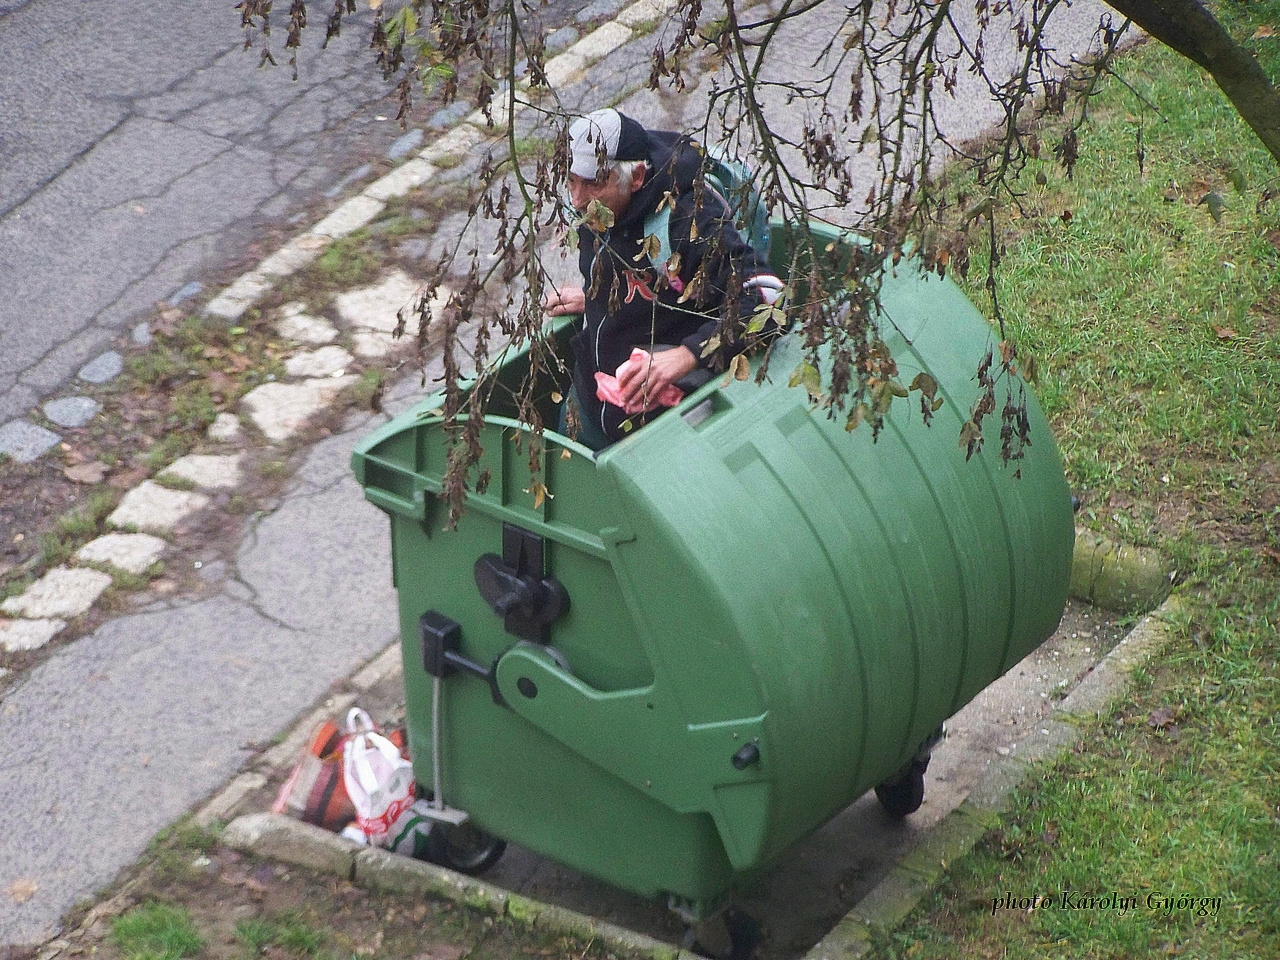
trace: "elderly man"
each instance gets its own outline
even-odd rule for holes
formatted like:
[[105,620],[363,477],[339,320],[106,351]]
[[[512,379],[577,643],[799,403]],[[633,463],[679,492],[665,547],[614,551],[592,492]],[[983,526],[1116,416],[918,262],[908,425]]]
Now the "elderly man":
[[[725,199],[708,187],[697,191],[704,153],[686,135],[649,130],[615,110],[606,108],[577,119],[570,127],[568,187],[573,207],[586,218],[579,231],[579,265],[586,287],[562,287],[547,298],[544,307],[549,316],[584,313],[583,327],[572,339],[576,367],[569,402],[577,407],[581,427],[578,439],[598,450],[671,405],[671,386],[698,368],[721,369],[740,345],[736,337],[722,337],[708,350],[724,318],[730,331],[740,331],[754,309],[782,286],[761,256],[740,237]],[[669,205],[669,256],[659,256],[645,220],[663,205]],[[596,373],[617,377],[616,389],[606,389],[597,383]]]

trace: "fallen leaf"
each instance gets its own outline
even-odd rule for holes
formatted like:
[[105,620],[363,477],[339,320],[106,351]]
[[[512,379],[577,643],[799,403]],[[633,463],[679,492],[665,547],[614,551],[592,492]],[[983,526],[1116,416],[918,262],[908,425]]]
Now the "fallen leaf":
[[40,889],[36,882],[27,878],[18,878],[7,888],[6,893],[15,903],[20,905],[28,901]]
[[744,354],[739,354],[733,358],[732,365],[732,374],[735,379],[741,381],[746,381],[750,375],[750,371],[749,362]]
[[162,309],[152,324],[153,332],[168,336],[172,336],[184,315],[183,311],[177,308]]
[[1172,725],[1177,715],[1177,710],[1169,706],[1164,706],[1152,711],[1147,718],[1147,725],[1155,729],[1162,729]]
[[1217,337],[1223,340],[1233,340],[1239,335],[1233,328],[1215,325],[1214,330]]
[[1276,31],[1274,27],[1265,24],[1259,26],[1252,35],[1251,39],[1256,40],[1270,38],[1276,36]]
[[109,468],[105,463],[96,460],[91,462],[68,467],[64,471],[64,475],[73,482],[87,484],[96,484],[103,480]]
[[118,471],[112,474],[108,481],[109,485],[118,489],[131,489],[150,475],[145,467],[135,467],[130,469]]

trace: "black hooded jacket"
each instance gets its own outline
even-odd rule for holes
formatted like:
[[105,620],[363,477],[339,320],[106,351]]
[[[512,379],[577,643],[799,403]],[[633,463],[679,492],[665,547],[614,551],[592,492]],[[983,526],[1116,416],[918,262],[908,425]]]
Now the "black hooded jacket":
[[[647,349],[654,345],[685,345],[703,367],[721,370],[733,352],[732,344],[707,352],[707,341],[717,334],[723,316],[730,324],[724,329],[741,329],[762,299],[755,288],[744,292],[743,283],[751,277],[772,272],[766,262],[741,238],[726,203],[708,188],[695,192],[703,155],[687,136],[670,132],[646,131],[625,116],[633,134],[646,137],[649,158],[645,180],[615,224],[603,233],[579,226],[579,262],[586,294],[584,328],[574,337],[575,383],[583,419],[602,429],[610,440],[622,439],[624,420],[634,428],[662,411],[631,415],[597,398],[594,374],[600,370],[612,376],[636,346]],[[669,220],[670,264],[680,266],[666,278],[644,250],[645,219],[669,196],[676,201]]]

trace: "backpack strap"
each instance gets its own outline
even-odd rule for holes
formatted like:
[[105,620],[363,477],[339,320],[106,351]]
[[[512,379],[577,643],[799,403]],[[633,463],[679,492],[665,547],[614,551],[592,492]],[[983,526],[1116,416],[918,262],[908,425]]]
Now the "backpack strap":
[[670,220],[671,210],[667,204],[663,203],[658,210],[650,213],[646,216],[643,224],[644,236],[657,236],[659,245],[659,255],[654,264],[661,273],[665,273],[666,265],[670,260],[672,252],[670,240]]

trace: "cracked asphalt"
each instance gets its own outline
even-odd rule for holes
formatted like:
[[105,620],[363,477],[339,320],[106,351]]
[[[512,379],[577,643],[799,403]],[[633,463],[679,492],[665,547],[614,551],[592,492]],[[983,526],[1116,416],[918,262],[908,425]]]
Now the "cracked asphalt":
[[165,8],[119,0],[74,5],[74,15],[58,0],[0,0],[0,424],[21,415],[69,381],[81,364],[103,351],[142,313],[194,280],[204,280],[254,252],[253,243],[340,182],[345,173],[384,152],[402,132],[394,122],[375,118],[395,115],[387,87],[367,61],[367,13],[355,17],[321,56],[322,23],[307,29],[296,84],[284,64],[280,16],[273,39],[280,68],[257,70],[257,51],[245,52],[234,4],[189,3]]

